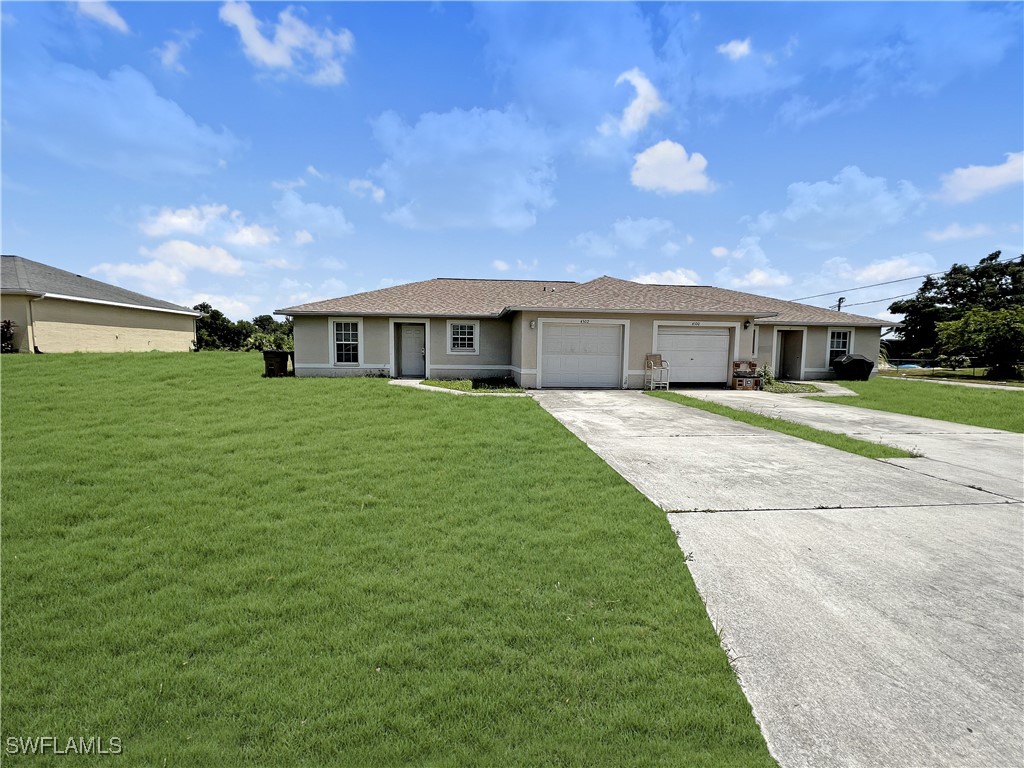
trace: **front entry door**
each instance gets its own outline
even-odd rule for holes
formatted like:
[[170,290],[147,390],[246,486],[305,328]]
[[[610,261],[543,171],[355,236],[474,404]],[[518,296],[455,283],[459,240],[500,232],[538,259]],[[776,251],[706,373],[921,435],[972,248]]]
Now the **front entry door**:
[[400,341],[399,376],[409,378],[421,378],[425,376],[425,327],[421,324],[401,324]]
[[803,342],[803,331],[797,330],[779,331],[781,343],[778,378],[782,379],[799,380],[801,376],[801,358]]

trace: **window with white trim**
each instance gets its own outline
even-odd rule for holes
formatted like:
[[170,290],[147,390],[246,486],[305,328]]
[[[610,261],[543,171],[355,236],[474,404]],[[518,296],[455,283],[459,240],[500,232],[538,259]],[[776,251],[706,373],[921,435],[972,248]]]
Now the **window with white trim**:
[[843,356],[849,353],[850,347],[850,331],[830,331],[829,352],[828,364],[831,366],[837,357]]
[[342,364],[359,364],[359,323],[355,321],[338,321],[334,323],[335,343],[335,363]]
[[448,354],[479,354],[479,321],[448,321]]

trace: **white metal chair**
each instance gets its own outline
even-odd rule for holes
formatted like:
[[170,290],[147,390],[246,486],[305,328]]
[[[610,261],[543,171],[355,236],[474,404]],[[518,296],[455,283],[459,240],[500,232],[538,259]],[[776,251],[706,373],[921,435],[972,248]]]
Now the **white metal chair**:
[[652,390],[660,389],[669,390],[670,372],[670,364],[662,358],[662,354],[647,354],[645,360],[645,376],[644,385],[645,389]]

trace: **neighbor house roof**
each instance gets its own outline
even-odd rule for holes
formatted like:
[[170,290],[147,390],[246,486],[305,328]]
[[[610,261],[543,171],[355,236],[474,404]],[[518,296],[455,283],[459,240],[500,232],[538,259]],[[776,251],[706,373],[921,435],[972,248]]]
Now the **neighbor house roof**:
[[96,280],[18,256],[4,254],[0,259],[0,294],[18,294],[127,307],[190,315],[198,317],[201,313],[182,306],[150,297]]
[[893,324],[879,319],[714,287],[643,284],[605,276],[585,283],[544,281],[436,279],[276,310],[279,315],[353,315],[498,317],[509,310],[545,310],[716,315],[743,315],[764,323],[884,326]]

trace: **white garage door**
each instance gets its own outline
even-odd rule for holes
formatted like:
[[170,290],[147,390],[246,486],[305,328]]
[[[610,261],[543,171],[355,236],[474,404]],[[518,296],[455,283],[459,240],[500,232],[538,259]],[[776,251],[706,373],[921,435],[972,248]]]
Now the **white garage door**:
[[671,382],[690,383],[723,383],[728,381],[729,371],[729,330],[725,328],[695,328],[669,326],[658,329],[657,350],[670,365],[670,378]]
[[554,324],[544,323],[543,328],[541,371],[541,387],[621,388],[622,368],[622,325],[568,324]]

